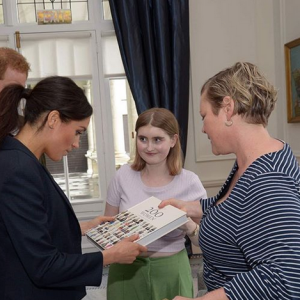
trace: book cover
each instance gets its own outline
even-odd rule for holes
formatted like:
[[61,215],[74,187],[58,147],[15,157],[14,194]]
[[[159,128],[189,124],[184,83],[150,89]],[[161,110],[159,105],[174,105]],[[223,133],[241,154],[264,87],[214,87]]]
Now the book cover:
[[155,197],[150,197],[144,201],[115,216],[115,220],[113,221],[103,223],[94,228],[93,228],[86,233],[87,238],[101,250],[107,249],[111,247],[119,241],[133,234],[139,234],[139,238],[136,242],[145,246],[156,240],[187,222],[188,220],[185,212],[170,205],[169,205],[161,209],[157,208],[161,201]]

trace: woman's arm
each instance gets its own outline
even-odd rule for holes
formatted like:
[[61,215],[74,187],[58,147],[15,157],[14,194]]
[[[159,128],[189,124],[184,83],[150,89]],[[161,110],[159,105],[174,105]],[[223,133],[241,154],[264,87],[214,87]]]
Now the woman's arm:
[[119,207],[113,206],[107,203],[106,204],[105,211],[104,215],[109,216],[114,216],[118,214],[119,212]]
[[193,245],[199,247],[199,227],[198,223],[195,223],[192,219],[191,221],[187,223],[187,228],[186,233]]
[[198,223],[194,222],[190,217],[189,220],[189,221],[178,228],[179,229],[185,232],[185,233],[189,238],[194,245],[198,247],[199,247],[199,241],[198,243],[199,235],[199,227]]

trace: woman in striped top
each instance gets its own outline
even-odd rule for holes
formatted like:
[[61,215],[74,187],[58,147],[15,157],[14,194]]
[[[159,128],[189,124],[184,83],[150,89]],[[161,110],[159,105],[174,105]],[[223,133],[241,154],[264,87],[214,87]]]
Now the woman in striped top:
[[[204,255],[204,278],[209,292],[198,299],[230,300],[259,299],[263,300],[286,299],[300,299],[300,167],[289,146],[280,140],[272,138],[266,129],[269,117],[275,105],[277,94],[275,88],[261,75],[256,66],[250,63],[239,62],[233,66],[220,72],[208,80],[201,89],[200,113],[203,120],[203,131],[211,141],[213,154],[219,155],[232,153],[236,155],[236,161],[230,174],[217,196],[199,201],[189,202],[173,199],[164,201],[160,207],[170,204],[185,209],[190,217],[201,218],[199,240]],[[183,300],[187,298],[177,296],[173,300]]]

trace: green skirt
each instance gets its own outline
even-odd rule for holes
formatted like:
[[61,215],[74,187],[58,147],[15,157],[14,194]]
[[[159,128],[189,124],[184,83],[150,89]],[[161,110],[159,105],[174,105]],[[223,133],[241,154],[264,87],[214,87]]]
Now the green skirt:
[[193,281],[188,256],[185,249],[174,255],[167,257],[150,258],[142,257],[137,257],[133,264],[129,265],[119,264],[113,264],[109,267],[109,271],[107,289],[107,300],[161,300],[165,298],[172,299],[177,295],[193,298]]

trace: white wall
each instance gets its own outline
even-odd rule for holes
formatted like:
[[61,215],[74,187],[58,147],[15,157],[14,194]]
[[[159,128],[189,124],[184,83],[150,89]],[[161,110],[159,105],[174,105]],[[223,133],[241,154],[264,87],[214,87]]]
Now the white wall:
[[205,80],[226,67],[230,66],[239,60],[251,62],[258,65],[261,70],[267,77],[279,89],[279,97],[276,109],[273,113],[269,121],[268,129],[272,136],[282,139],[290,144],[295,154],[300,158],[300,124],[288,124],[286,113],[285,73],[284,56],[284,43],[300,37],[300,23],[299,19],[300,5],[300,0],[190,0],[190,28],[191,50],[191,100],[189,124],[188,146],[185,167],[197,173],[207,189],[209,195],[214,195],[229,173],[234,161],[234,156],[214,156],[211,152],[210,144],[205,134],[201,132],[201,119],[199,115],[199,109],[200,89]]

